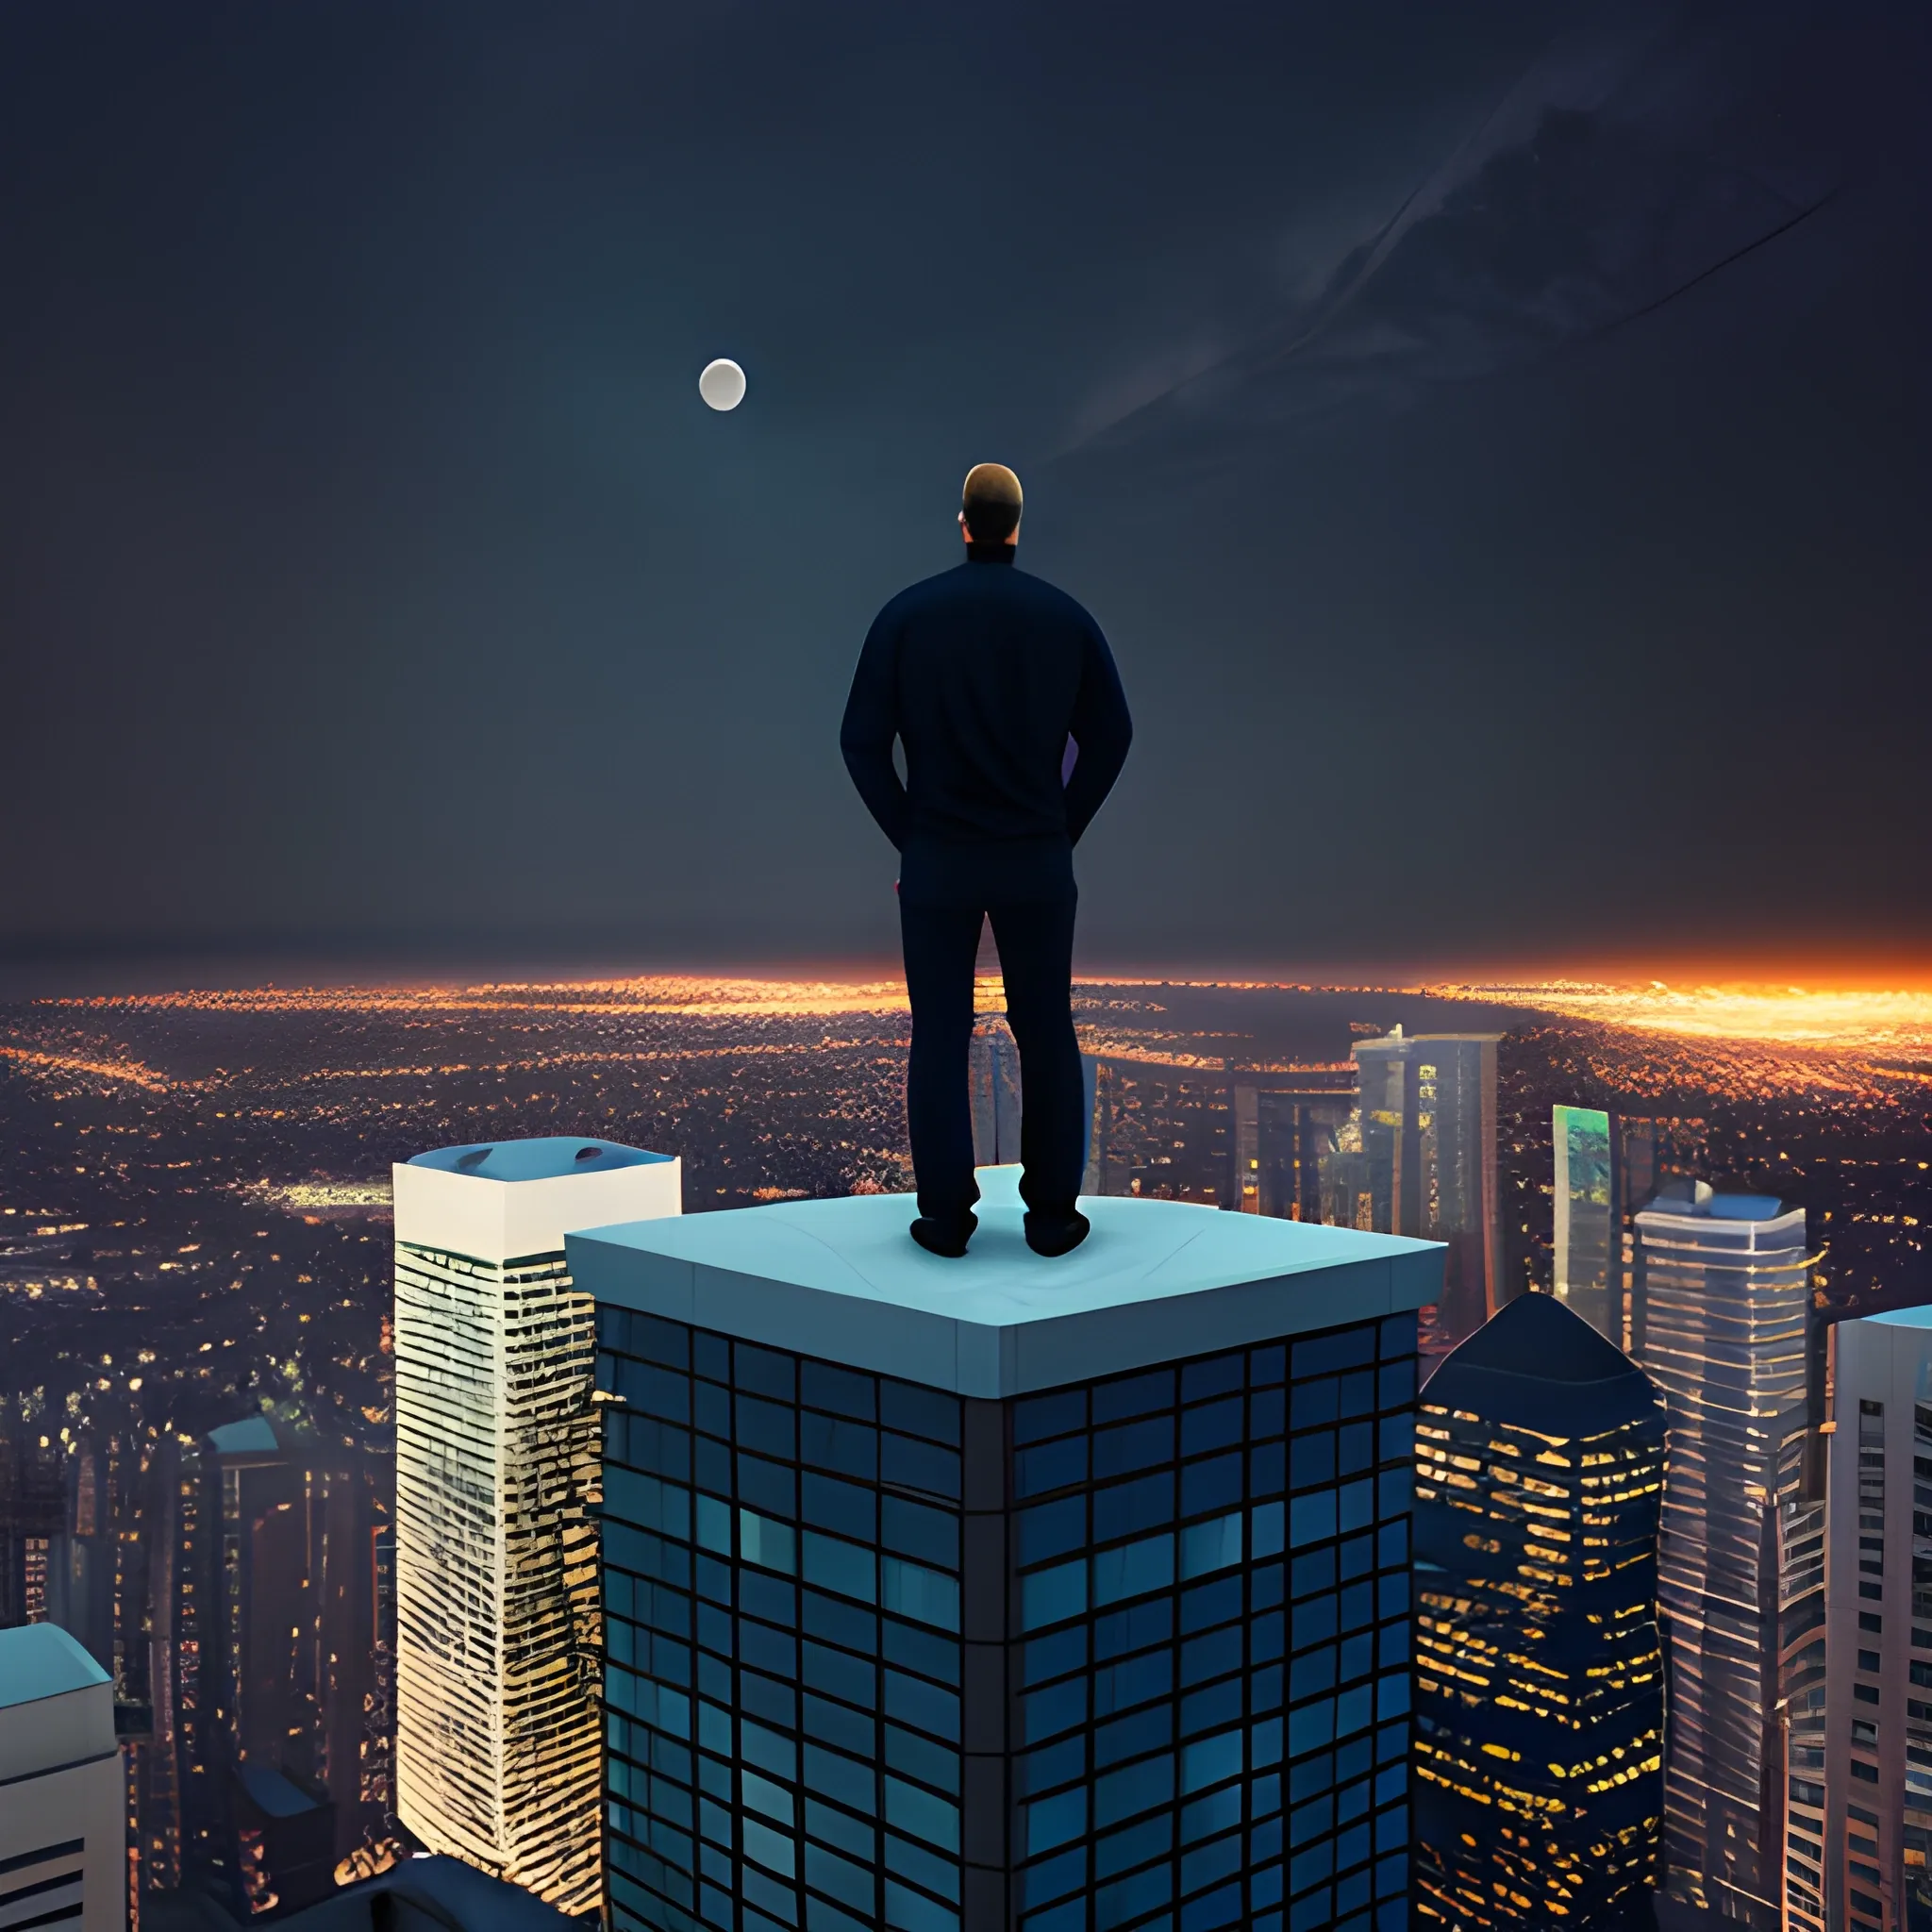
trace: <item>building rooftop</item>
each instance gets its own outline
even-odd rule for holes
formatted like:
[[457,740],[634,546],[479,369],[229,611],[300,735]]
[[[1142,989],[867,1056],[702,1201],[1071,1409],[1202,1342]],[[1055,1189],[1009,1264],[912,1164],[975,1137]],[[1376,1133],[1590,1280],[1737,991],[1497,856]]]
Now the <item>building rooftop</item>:
[[208,1441],[217,1455],[275,1454],[281,1449],[272,1425],[266,1416],[256,1415],[208,1430]]
[[1632,1373],[1636,1365],[1597,1330],[1553,1295],[1533,1292],[1517,1296],[1456,1349],[1450,1358],[1462,1364],[1567,1384],[1587,1384]]
[[1707,1205],[1706,1210],[1713,1219],[1759,1222],[1775,1219],[1787,1210],[1778,1197],[1759,1194],[1735,1194],[1714,1193]]
[[282,1773],[261,1764],[244,1761],[237,1767],[237,1776],[250,1799],[264,1816],[274,1818],[294,1817],[320,1809],[325,1801],[300,1788]]
[[1919,1328],[1932,1328],[1932,1306],[1919,1306],[1898,1309],[1879,1311],[1858,1319],[1874,1324]]
[[1635,1218],[1639,1225],[1661,1230],[1674,1223],[1698,1244],[1722,1247],[1782,1249],[1804,1244],[1807,1228],[1807,1210],[1765,1194],[1715,1194],[1699,1183],[1694,1197],[1662,1193],[1640,1209]]
[[1441,1244],[1147,1199],[1109,1197],[1083,1201],[1093,1232],[1071,1257],[1042,1260],[1024,1247],[1017,1168],[981,1169],[980,1227],[963,1261],[926,1256],[907,1234],[917,1208],[911,1195],[876,1195],[782,1204],[573,1232],[566,1242],[575,1282],[600,1302],[664,1316],[804,1354],[985,1398],[1018,1394],[1283,1335],[1341,1325],[1428,1305],[1441,1294],[1444,1254]]
[[42,1623],[0,1630],[0,1708],[25,1705],[92,1687],[109,1685],[110,1677],[76,1640],[56,1624]]
[[552,1179],[572,1174],[595,1173],[663,1162],[673,1158],[608,1141],[572,1137],[541,1137],[436,1149],[413,1157],[408,1164],[508,1182]]
[[1659,1394],[1642,1370],[1564,1302],[1550,1294],[1530,1291],[1511,1301],[1444,1359],[1424,1387],[1423,1402],[1479,1414],[1487,1421],[1514,1424],[1565,1438],[1594,1432],[1657,1406]]

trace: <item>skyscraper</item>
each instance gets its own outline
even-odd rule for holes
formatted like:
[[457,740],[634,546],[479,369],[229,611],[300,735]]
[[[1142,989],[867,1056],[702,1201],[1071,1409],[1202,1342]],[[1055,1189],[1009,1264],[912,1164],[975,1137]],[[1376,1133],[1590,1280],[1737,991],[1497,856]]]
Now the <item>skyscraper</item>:
[[1637,1287],[1644,1307],[1639,1362],[1664,1391],[1670,1411],[1670,1471],[1663,1509],[1660,1582],[1668,1647],[1667,1855],[1674,1894],[1754,1926],[1777,1927],[1782,1912],[1777,1595],[1779,1489],[1786,1441],[1805,1421],[1808,1262],[1804,1211],[1761,1195],[1714,1196],[1703,1187],[1654,1204],[1636,1216]]
[[1498,1146],[1496,1034],[1405,1035],[1399,1027],[1387,1037],[1359,1041],[1353,1049],[1359,1078],[1359,1114],[1339,1161],[1342,1204],[1331,1210],[1339,1223],[1440,1241],[1448,1248],[1441,1306],[1424,1315],[1421,1333],[1425,1372],[1500,1308],[1505,1299]]
[[1592,1108],[1557,1105],[1552,1119],[1554,1186],[1552,1291],[1621,1350],[1639,1347],[1642,1307],[1634,1291],[1634,1217],[1662,1188],[1685,1179],[1703,1162],[1704,1123],[1692,1120],[1622,1116]]
[[1441,1252],[1421,1244],[1151,1201],[1092,1200],[1093,1235],[1068,1262],[1041,1262],[1024,1248],[1009,1177],[982,1175],[981,1227],[965,1263],[930,1262],[906,1241],[907,1200],[879,1196],[741,1210],[570,1238],[573,1274],[596,1295],[607,1424],[604,1570],[609,1636],[608,1837],[612,1924],[938,1932],[1020,1924],[1034,1932],[1134,1926],[1393,1929],[1407,1916],[1408,1563],[1416,1308],[1439,1293]]
[[1090,1123],[1088,1163],[1081,1191],[1085,1194],[1138,1195],[1216,1206],[1235,1204],[1228,1073],[1221,1063],[1197,1064],[1177,1059],[1140,1058],[1106,1054],[1083,1056]]
[[1785,1849],[1787,1884],[1795,1907],[1791,1923],[1855,1932],[1919,1932],[1932,1922],[1932,1308],[1918,1307],[1842,1322],[1833,1329],[1833,1427],[1828,1436],[1821,1620],[1807,1634],[1817,1654],[1802,1711],[1793,1698],[1789,1778],[1792,1803]]
[[518,1883],[575,1914],[595,1906],[599,1891],[599,1636],[593,1523],[598,1426],[591,1398],[593,1342],[591,1303],[573,1287],[563,1253],[564,1229],[680,1212],[680,1163],[604,1141],[555,1138],[441,1150],[395,1167],[397,1496],[396,1518],[398,1813],[422,1842]]
[[1601,1924],[1657,1877],[1663,1813],[1663,1667],[1657,1613],[1658,1524],[1664,1474],[1665,1419],[1660,1393],[1644,1374],[1554,1297],[1532,1293],[1511,1303],[1444,1361],[1424,1389],[1417,1420],[1416,1568],[1415,1913],[1419,1924],[1478,1932],[1497,1927]]
[[1354,1066],[1281,1069],[1230,1069],[1235,1174],[1229,1201],[1239,1210],[1278,1218],[1314,1222],[1322,1220],[1321,1161],[1334,1150],[1336,1133],[1353,1110],[1357,1087]]
[[1554,1176],[1553,1289],[1554,1295],[1620,1349],[1626,1345],[1623,1307],[1619,1198],[1622,1189],[1620,1144],[1613,1117],[1603,1110],[1558,1105],[1553,1108],[1552,1137]]
[[54,1624],[44,1623],[0,1630],[0,1924],[21,1927],[61,1924],[81,1932],[116,1932],[127,1923],[125,1803],[122,1760],[116,1739],[112,1686],[109,1676],[73,1637]]
[[[155,1558],[155,1622],[171,1629],[179,1668],[172,1682],[164,1669],[156,1687],[156,1750],[190,1752],[190,1861],[217,1878],[241,1916],[299,1907],[331,1890],[335,1866],[364,1840],[359,1773],[365,1706],[375,1687],[367,1634],[373,1583],[368,1563],[374,1489],[363,1456],[288,1412],[238,1418],[210,1431],[189,1459],[168,1458],[168,1506],[156,1518],[176,1532]],[[181,1508],[183,1477],[198,1491],[192,1512]],[[191,1668],[198,1678],[190,1692],[181,1680]]]

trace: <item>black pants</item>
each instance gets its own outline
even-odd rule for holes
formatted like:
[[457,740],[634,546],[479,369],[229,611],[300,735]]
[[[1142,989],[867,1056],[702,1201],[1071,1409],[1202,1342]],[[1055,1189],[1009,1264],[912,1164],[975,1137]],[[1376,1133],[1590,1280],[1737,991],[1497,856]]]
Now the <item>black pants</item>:
[[900,905],[904,956],[913,1023],[908,1091],[909,1131],[921,1214],[945,1221],[958,1220],[976,1202],[968,1075],[975,959],[983,917],[990,918],[1001,963],[1010,1024],[1021,1058],[1023,1100],[1021,1194],[1029,1208],[1055,1216],[1073,1211],[1081,1182],[1086,1135],[1081,1061],[1071,1013],[1071,958],[1076,900],[1071,897],[986,907]]

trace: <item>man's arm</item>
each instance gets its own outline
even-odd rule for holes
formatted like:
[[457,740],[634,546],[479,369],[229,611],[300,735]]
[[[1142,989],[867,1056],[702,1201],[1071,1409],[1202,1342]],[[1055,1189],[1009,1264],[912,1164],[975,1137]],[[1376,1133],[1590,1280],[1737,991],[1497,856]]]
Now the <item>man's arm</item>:
[[1103,636],[1095,626],[1089,629],[1082,677],[1070,730],[1079,752],[1065,791],[1067,825],[1071,839],[1077,842],[1106,799],[1123,769],[1132,739],[1132,724],[1116,666]]
[[869,811],[896,849],[902,847],[908,799],[892,760],[892,744],[897,732],[895,650],[883,612],[869,630],[855,674],[841,731],[841,749],[854,783]]

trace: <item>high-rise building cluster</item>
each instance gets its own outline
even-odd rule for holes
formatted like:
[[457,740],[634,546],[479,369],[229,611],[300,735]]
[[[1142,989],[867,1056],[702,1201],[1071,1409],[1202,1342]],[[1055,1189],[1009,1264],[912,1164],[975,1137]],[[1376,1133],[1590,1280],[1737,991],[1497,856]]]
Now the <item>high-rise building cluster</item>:
[[[676,1167],[597,1141],[441,1151],[397,1171],[399,1774],[401,1818],[422,1841],[618,1925],[758,1932],[1169,1925],[1392,1931],[1407,1922],[1416,1310],[1440,1298],[1441,1251],[1414,1241],[1154,1201],[1095,1201],[1089,1244],[1049,1278],[1022,1243],[1010,1174],[989,1173],[970,1277],[904,1241],[905,1201],[874,1195],[677,1218]],[[592,1490],[602,1585],[592,1626],[575,1615],[575,1523]],[[520,1364],[542,1361],[552,1407],[532,1422],[516,1411]],[[597,1322],[594,1388],[580,1341],[587,1307]],[[602,1785],[580,1789],[583,1726]],[[590,1882],[553,1848],[587,1848]],[[599,1431],[585,1477],[576,1428]]]
[[[1762,1932],[1932,1932],[1932,1309],[1834,1319],[1819,1292],[1822,1225],[1781,1197],[1716,1189],[1706,1122],[1555,1108],[1550,1292],[1520,1293],[1504,1262],[1495,1035],[1359,1037],[1346,1064],[1311,1068],[1090,1055],[1091,1242],[1048,1281],[1017,1241],[1009,1177],[991,1174],[970,1274],[909,1248],[902,1200],[865,1194],[683,1217],[680,1163],[599,1140],[505,1141],[429,1152],[395,1170],[394,1474],[295,1403],[234,1401],[188,1433],[0,1434],[0,1622],[74,1632],[70,1691],[98,1818],[69,1838],[0,1844],[0,1926],[23,1874],[91,1915],[196,1879],[238,1920],[281,1918],[422,1848],[573,1913],[671,1932],[1221,1932],[1639,1925],[1651,1894]],[[982,975],[973,1057],[975,1144],[991,1161],[1012,1158],[1022,1093],[996,974]],[[0,1756],[20,1754],[22,1696],[0,1646]]]
[[1357,1040],[1350,1061],[1338,1066],[1182,1065],[1113,1055],[1088,1056],[1091,1122],[1085,1192],[1192,1200],[1266,1216],[1429,1240],[1446,1248],[1444,1295],[1421,1317],[1424,1374],[1507,1301],[1499,1170],[1497,1034],[1406,1034],[1399,1025],[1389,1034]]

